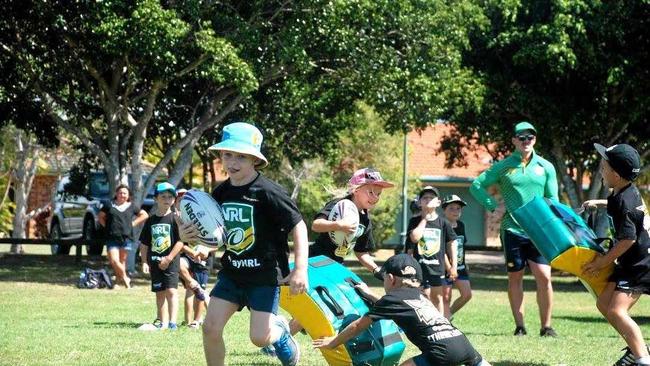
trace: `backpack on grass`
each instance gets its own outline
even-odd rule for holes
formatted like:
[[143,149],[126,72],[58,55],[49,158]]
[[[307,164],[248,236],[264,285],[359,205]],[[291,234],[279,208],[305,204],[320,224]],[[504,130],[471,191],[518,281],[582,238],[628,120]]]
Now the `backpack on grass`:
[[112,289],[114,285],[113,284],[111,279],[105,269],[97,270],[87,268],[80,273],[78,284],[77,283],[78,288],[86,289],[105,288]]

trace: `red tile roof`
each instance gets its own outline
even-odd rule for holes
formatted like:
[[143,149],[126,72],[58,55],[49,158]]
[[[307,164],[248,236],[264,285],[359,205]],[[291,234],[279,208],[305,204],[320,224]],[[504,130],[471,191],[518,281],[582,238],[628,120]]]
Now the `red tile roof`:
[[473,178],[477,176],[491,165],[492,158],[485,147],[477,147],[476,151],[471,151],[466,148],[462,149],[468,166],[462,167],[454,166],[450,168],[446,168],[446,161],[447,157],[445,153],[439,151],[440,147],[440,143],[444,136],[449,136],[453,127],[445,123],[438,123],[423,130],[410,132],[408,136],[409,149],[408,166],[408,174],[412,177],[432,176],[439,177],[468,178]]

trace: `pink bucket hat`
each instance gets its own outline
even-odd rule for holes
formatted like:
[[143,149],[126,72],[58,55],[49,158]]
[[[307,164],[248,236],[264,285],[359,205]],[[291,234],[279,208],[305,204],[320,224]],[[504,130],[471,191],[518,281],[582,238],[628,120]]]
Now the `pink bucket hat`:
[[374,185],[385,188],[390,188],[395,186],[393,183],[383,180],[379,172],[371,168],[365,168],[356,170],[348,182],[350,186]]

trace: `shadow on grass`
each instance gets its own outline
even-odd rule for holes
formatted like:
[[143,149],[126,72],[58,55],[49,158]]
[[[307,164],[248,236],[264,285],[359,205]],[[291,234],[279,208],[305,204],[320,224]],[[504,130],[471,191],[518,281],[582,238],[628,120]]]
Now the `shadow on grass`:
[[[583,323],[608,323],[603,317],[593,316],[579,316],[561,315],[559,316],[554,316],[555,319],[561,319]],[[633,320],[640,326],[650,324],[650,316],[632,316]]]
[[24,255],[6,254],[0,254],[0,281],[49,283],[54,284],[75,284],[78,280],[80,272],[87,268],[99,269],[109,267],[105,259],[98,257],[93,258],[89,257],[84,257],[81,261],[77,263],[74,256],[36,255],[28,254]]
[[527,362],[525,363],[513,361],[509,361],[505,360],[507,361],[491,362],[491,365],[496,366],[550,366],[549,364],[541,363],[531,363]]
[[93,325],[98,328],[104,328],[113,329],[117,328],[132,329],[136,329],[142,325],[142,323],[132,322],[94,322]]

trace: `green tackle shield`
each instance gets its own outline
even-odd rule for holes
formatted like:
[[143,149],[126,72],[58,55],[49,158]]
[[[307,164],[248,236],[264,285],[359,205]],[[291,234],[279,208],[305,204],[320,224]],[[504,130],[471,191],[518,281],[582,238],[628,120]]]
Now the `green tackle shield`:
[[606,251],[599,245],[595,234],[585,223],[580,216],[576,215],[571,208],[558,202],[540,197],[535,198],[513,212],[512,216],[522,228],[543,257],[548,260],[552,267],[576,275],[592,294],[600,294],[606,285],[609,276],[613,270],[613,264],[596,275],[587,275],[582,272],[582,267],[593,260],[597,254],[602,254]]

